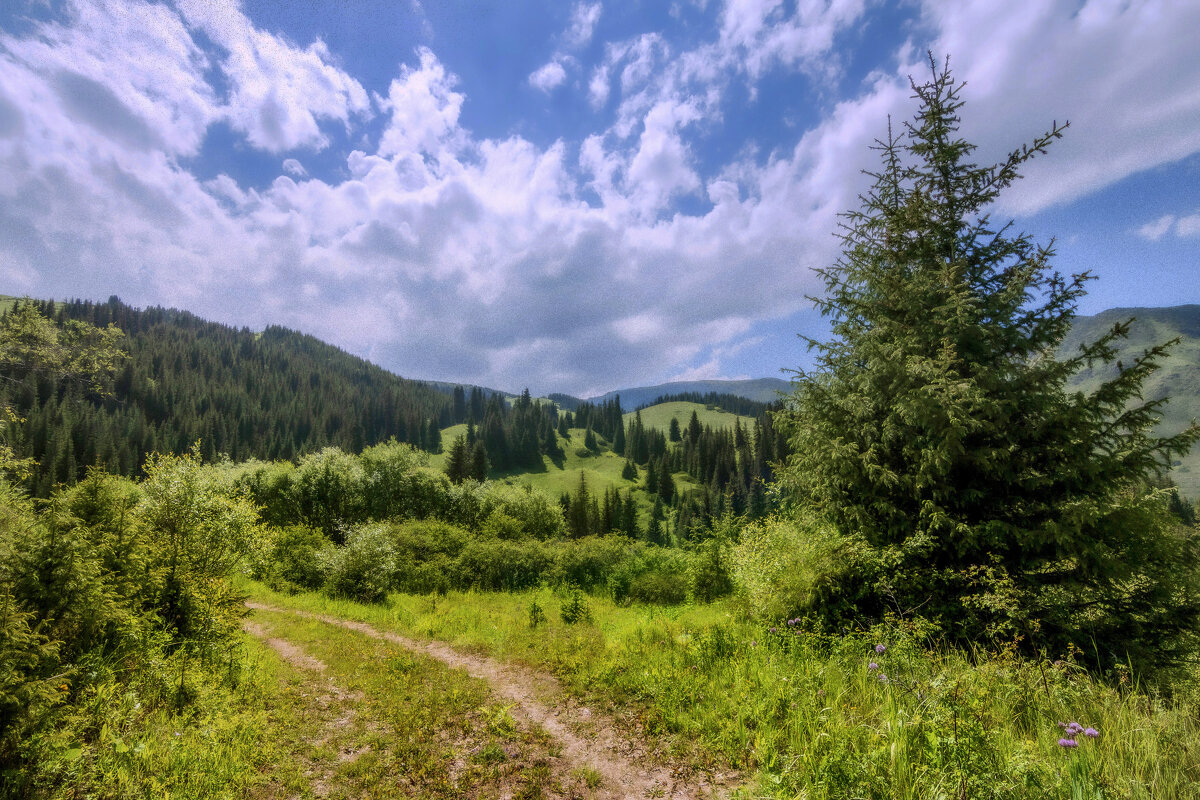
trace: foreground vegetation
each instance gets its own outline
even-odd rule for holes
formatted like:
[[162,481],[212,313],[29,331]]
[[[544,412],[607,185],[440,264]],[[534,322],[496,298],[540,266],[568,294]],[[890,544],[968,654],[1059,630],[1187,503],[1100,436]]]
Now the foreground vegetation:
[[[591,702],[630,712],[639,731],[698,768],[720,769],[732,764],[758,785],[749,794],[783,797],[1187,798],[1200,791],[1200,694],[1186,686],[1170,700],[1142,691],[1127,680],[1108,685],[1089,676],[1082,654],[1059,660],[1027,659],[1010,650],[965,652],[928,638],[931,632],[916,622],[896,622],[838,636],[816,635],[791,626],[749,622],[736,601],[672,607],[618,604],[600,594],[586,597],[589,619],[566,623],[561,612],[573,604],[572,593],[542,588],[513,593],[451,592],[444,596],[392,594],[386,604],[366,605],[313,594],[285,596],[253,582],[245,588],[259,601],[361,621],[410,635],[427,636],[556,673],[572,691]],[[1076,736],[1077,747],[1063,747],[1061,721],[1097,730],[1098,737]],[[545,618],[531,626],[530,610],[542,608]]]

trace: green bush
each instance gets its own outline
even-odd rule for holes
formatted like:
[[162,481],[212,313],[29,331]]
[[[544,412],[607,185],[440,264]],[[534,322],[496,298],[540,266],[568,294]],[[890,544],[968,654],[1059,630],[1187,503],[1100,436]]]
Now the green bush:
[[334,597],[343,597],[366,603],[381,603],[395,583],[396,563],[396,546],[385,525],[373,524],[353,528],[346,535],[345,545],[341,547],[331,547],[322,551],[320,560],[326,577],[325,590]]
[[609,576],[607,583],[614,600],[619,603],[636,602],[668,605],[686,602],[690,583],[688,577],[693,559],[690,553],[670,548],[643,547],[616,565]]
[[573,540],[556,542],[553,547],[554,564],[547,577],[547,583],[557,586],[569,585],[591,590],[606,586],[610,576],[620,563],[643,547],[620,535],[588,536]]
[[265,578],[266,582],[274,588],[284,591],[311,590],[319,589],[325,582],[324,564],[319,554],[332,544],[321,531],[296,524],[280,532],[275,541],[271,556],[269,571]]
[[462,552],[455,567],[456,585],[460,588],[472,588],[497,591],[515,591],[538,586],[551,562],[541,543],[531,540],[520,542],[492,539],[472,541]]
[[729,566],[734,588],[752,617],[768,621],[778,621],[797,616],[837,619],[840,614],[854,615],[855,591],[866,591],[874,581],[863,547],[854,541],[837,533],[829,526],[802,515],[789,519],[773,517],[746,525],[739,541],[730,551]]

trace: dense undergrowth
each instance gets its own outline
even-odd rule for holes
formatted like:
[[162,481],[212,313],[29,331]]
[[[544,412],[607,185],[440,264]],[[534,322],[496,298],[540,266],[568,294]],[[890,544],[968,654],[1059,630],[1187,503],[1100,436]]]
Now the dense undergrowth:
[[[1026,658],[1009,649],[969,651],[941,646],[920,623],[900,621],[834,636],[809,633],[797,625],[750,623],[734,601],[672,607],[623,606],[602,595],[587,596],[588,617],[569,624],[557,613],[572,601],[571,593],[546,588],[510,593],[391,594],[385,604],[366,605],[316,594],[284,595],[252,582],[246,588],[261,601],[359,620],[412,635],[428,636],[556,673],[572,691],[593,702],[614,704],[634,713],[644,733],[697,766],[716,769],[732,766],[754,777],[750,796],[823,798],[1063,798],[1188,798],[1200,791],[1200,698],[1194,685],[1180,687],[1171,699],[1139,689],[1130,677],[1110,683],[1094,679],[1082,665],[1083,653],[1056,660]],[[1074,722],[1082,729],[1073,739],[1060,725]],[[531,607],[545,610],[531,627]]]

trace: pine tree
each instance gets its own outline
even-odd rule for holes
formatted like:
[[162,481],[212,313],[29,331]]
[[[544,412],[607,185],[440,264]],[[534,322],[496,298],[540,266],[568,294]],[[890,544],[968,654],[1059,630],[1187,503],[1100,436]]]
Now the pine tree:
[[468,462],[468,454],[465,435],[459,435],[453,442],[447,455],[445,471],[451,482],[458,484],[463,482],[470,474],[470,466]]
[[590,533],[589,516],[593,504],[590,491],[587,485],[585,474],[581,469],[578,486],[576,492],[571,498],[570,506],[567,515],[567,523],[573,537],[578,537],[586,536]]
[[468,477],[480,482],[486,481],[490,465],[487,450],[482,440],[477,440],[471,450],[471,454]]
[[646,541],[650,544],[660,546],[667,545],[668,539],[663,523],[664,519],[664,512],[662,499],[657,496],[652,511],[651,516],[646,533]]
[[840,598],[820,598],[814,615],[849,608],[867,618],[897,608],[937,618],[952,637],[975,640],[992,634],[1059,652],[1074,644],[1108,665],[1130,658],[1144,666],[1180,658],[1200,613],[1195,537],[1171,527],[1162,499],[1145,490],[1145,477],[1161,473],[1200,436],[1197,427],[1164,439],[1150,435],[1163,401],[1141,402],[1141,388],[1168,345],[1152,348],[1091,395],[1066,391],[1068,379],[1083,367],[1115,360],[1114,344],[1129,331],[1125,322],[1077,353],[1056,358],[1055,349],[1069,331],[1088,273],[1064,278],[1048,267],[1054,250],[992,223],[985,208],[1019,177],[1019,168],[1060,137],[1065,126],[1056,126],[997,165],[981,167],[969,162],[974,146],[958,137],[961,86],[933,62],[930,82],[912,86],[921,109],[901,134],[878,143],[882,164],[862,209],[845,214],[842,258],[821,273],[827,293],[816,304],[832,321],[832,340],[809,345],[818,352],[815,372],[801,373],[783,421],[792,447],[781,481],[805,504],[855,542],[860,559],[840,558]]
[[680,426],[677,418],[672,416],[669,427],[669,434],[668,438],[670,442],[675,443],[680,442],[682,439]]

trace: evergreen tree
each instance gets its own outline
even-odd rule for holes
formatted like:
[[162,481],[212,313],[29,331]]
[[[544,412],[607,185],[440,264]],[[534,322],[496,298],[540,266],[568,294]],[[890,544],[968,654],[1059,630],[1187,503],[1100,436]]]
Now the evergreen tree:
[[571,498],[570,505],[567,515],[567,523],[573,537],[587,536],[591,532],[589,517],[593,503],[590,491],[587,485],[585,473],[580,470],[579,483],[575,494]]
[[445,471],[451,482],[458,484],[463,482],[470,474],[470,465],[468,461],[468,453],[465,435],[458,435],[452,444],[446,459]]
[[680,442],[682,439],[680,426],[677,418],[672,417],[670,422],[668,438],[670,442],[675,443]]
[[846,608],[866,617],[897,608],[937,618],[951,636],[969,641],[993,635],[1060,652],[1076,645],[1105,665],[1130,659],[1142,667],[1181,658],[1200,614],[1196,537],[1175,527],[1166,515],[1164,500],[1145,489],[1145,478],[1162,472],[1200,436],[1197,427],[1166,439],[1150,435],[1163,401],[1140,402],[1141,388],[1167,346],[1152,348],[1091,395],[1067,391],[1067,380],[1084,366],[1115,360],[1114,342],[1127,334],[1128,323],[1119,324],[1101,339],[1059,359],[1054,351],[1070,328],[1088,273],[1064,278],[1048,267],[1053,250],[991,222],[985,208],[1019,177],[1018,169],[1062,135],[1060,125],[992,167],[969,162],[974,146],[958,137],[961,86],[935,64],[930,82],[913,87],[921,109],[902,134],[877,144],[883,162],[861,210],[845,214],[842,257],[822,274],[827,294],[816,303],[832,321],[832,341],[809,344],[818,354],[816,371],[802,374],[784,421],[793,452],[780,478],[796,496],[853,541],[828,596],[815,598],[812,613],[835,625]]
[[471,453],[469,476],[475,480],[481,482],[486,481],[490,465],[486,447],[482,441],[477,440],[472,448]]
[[668,539],[664,524],[664,511],[661,497],[656,497],[655,503],[652,510],[650,521],[647,528],[646,535],[646,541],[650,544],[659,546],[663,546],[668,543]]
[[636,481],[638,476],[637,469],[631,460],[626,459],[622,472],[622,478],[625,480]]
[[627,492],[624,498],[621,519],[621,531],[631,538],[636,538],[640,535],[638,520],[637,506],[631,492]]

